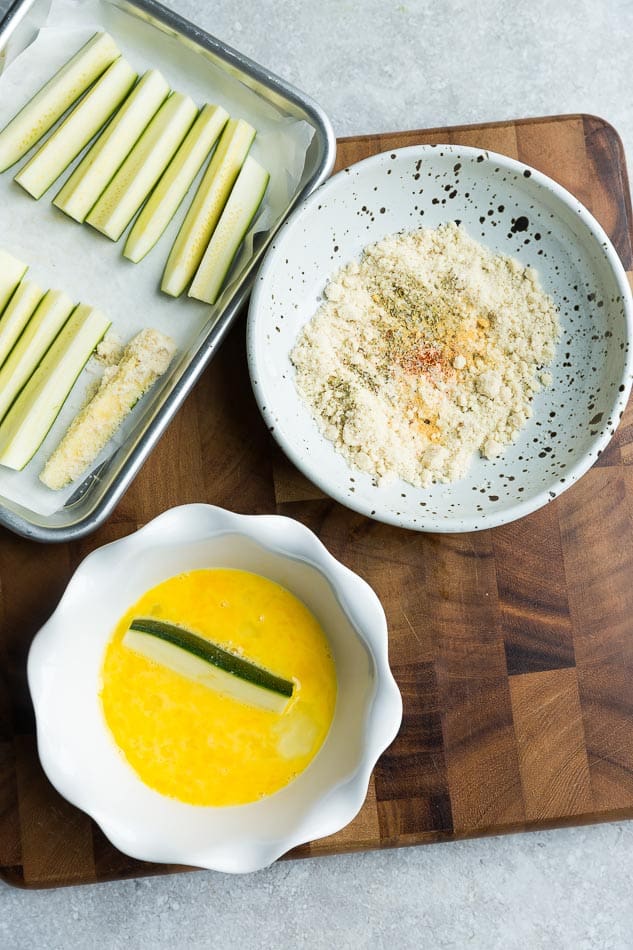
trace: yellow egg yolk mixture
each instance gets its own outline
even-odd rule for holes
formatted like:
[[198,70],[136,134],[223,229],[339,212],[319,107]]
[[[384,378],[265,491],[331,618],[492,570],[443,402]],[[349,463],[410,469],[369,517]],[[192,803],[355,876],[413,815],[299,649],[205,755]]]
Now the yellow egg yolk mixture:
[[[322,745],[333,718],[337,691],[336,672],[325,634],[307,607],[283,587],[261,576],[233,569],[208,569],[176,575],[148,591],[121,618],[107,646],[102,671],[101,701],[106,722],[121,752],[144,783],[162,794],[196,806],[226,806],[250,803],[280,790],[307,767]],[[150,617],[178,624],[295,684],[292,696],[282,714],[249,706],[180,675],[126,647],[122,642],[133,618]]]

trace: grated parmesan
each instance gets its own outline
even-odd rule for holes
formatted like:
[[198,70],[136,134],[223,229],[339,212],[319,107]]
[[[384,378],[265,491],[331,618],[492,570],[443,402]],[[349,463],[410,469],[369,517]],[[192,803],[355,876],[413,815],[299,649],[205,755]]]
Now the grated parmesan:
[[384,482],[400,478],[419,487],[463,478],[476,452],[490,459],[500,455],[517,437],[531,415],[533,395],[552,381],[545,367],[552,361],[560,331],[557,307],[539,285],[537,273],[510,257],[494,254],[453,223],[438,227],[393,235],[365,249],[360,261],[349,262],[326,286],[324,303],[301,332],[291,354],[297,388],[310,407],[322,433],[352,465]]

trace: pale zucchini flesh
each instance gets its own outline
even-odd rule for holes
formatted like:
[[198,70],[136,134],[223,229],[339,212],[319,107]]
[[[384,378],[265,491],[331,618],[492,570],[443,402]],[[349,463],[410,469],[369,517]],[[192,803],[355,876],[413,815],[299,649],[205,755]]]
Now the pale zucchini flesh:
[[173,92],[159,110],[113,179],[86,218],[88,223],[112,240],[118,240],[157,182],[183,140],[194,121],[198,111],[192,99],[178,92]]
[[118,58],[106,71],[56,130],[15,177],[15,181],[37,200],[42,196],[103,126],[125,98],[138,76],[124,58]]
[[34,281],[23,280],[18,286],[0,320],[0,367],[3,365],[41,300],[44,292]]
[[0,420],[4,418],[11,405],[38,365],[73,310],[73,303],[67,295],[60,291],[52,290],[47,292],[0,370]]
[[169,84],[157,70],[149,70],[143,76],[109,124],[78,165],[54,199],[53,204],[79,223],[83,222],[138,141],[150,122],[169,94]]
[[134,618],[123,639],[123,645],[149,659],[166,667],[192,681],[246,704],[281,714],[285,709],[293,694],[294,684],[264,668],[222,648],[218,645],[180,626],[151,618]]
[[110,326],[110,321],[99,311],[84,305],[78,305],[0,426],[0,464],[15,470],[22,470],[31,459],[44,440],[89,357]]
[[206,104],[132,227],[124,248],[124,255],[133,262],[139,262],[154,246],[168,226],[222,131],[229,117],[228,113],[221,106]]
[[249,156],[246,160],[237,179],[196,274],[189,292],[189,296],[211,304],[215,303],[220,293],[224,281],[239,248],[262,202],[269,180],[269,173]]
[[12,255],[5,251],[0,250],[0,313],[2,313],[12,297],[17,287],[28,269],[28,265],[19,260]]
[[108,33],[96,33],[33,97],[9,123],[0,132],[0,172],[7,169],[25,155],[49,130],[63,114],[110,65],[120,54],[115,42]]
[[244,162],[255,136],[255,129],[246,121],[230,119],[227,124],[214,154],[187,213],[165,266],[161,286],[162,291],[173,296],[179,296],[191,281],[201,261],[234,183]]

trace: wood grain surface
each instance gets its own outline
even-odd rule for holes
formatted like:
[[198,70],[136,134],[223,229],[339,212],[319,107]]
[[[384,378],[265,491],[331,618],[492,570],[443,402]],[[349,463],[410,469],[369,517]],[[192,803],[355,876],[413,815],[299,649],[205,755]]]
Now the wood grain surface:
[[[340,833],[296,849],[293,856],[310,856],[633,816],[633,409],[630,405],[614,438],[593,469],[579,483],[542,510],[515,524],[480,533],[448,536],[415,533],[375,523],[328,500],[292,467],[274,444],[260,418],[248,382],[241,319],[108,523],[92,537],[65,546],[41,546],[4,532],[0,533],[0,873],[9,883],[35,888],[169,872],[175,868],[134,862],[114,849],[88,817],[61,799],[48,784],[38,763],[25,671],[29,642],[55,606],[77,563],[95,547],[129,533],[170,506],[202,500],[245,513],[281,513],[299,519],[315,531],[334,555],[368,580],[383,601],[389,622],[391,663],[403,695],[404,719],[400,735],[377,764],[362,813]],[[621,142],[613,129],[599,118],[581,115],[345,139],[339,142],[338,168],[385,149],[421,143],[459,143],[498,151],[539,168],[576,194],[606,227],[629,273],[633,268],[630,197]]]

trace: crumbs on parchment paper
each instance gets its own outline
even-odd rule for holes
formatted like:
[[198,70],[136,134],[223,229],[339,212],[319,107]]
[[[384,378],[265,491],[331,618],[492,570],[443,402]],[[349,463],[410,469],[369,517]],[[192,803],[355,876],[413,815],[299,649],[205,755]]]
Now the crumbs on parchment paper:
[[342,268],[327,285],[323,304],[301,332],[291,354],[298,390],[311,408],[322,433],[351,464],[385,482],[400,478],[418,487],[459,479],[465,475],[475,452],[493,459],[514,441],[532,413],[531,403],[535,393],[552,382],[544,368],[552,361],[560,331],[557,308],[551,298],[540,288],[537,272],[508,256],[496,255],[470,237],[463,228],[449,222],[436,228],[396,234],[366,248],[361,258]]
[[119,336],[110,328],[104,337],[97,346],[95,352],[95,360],[104,366],[112,366],[117,364],[120,360],[123,353],[123,344]]

